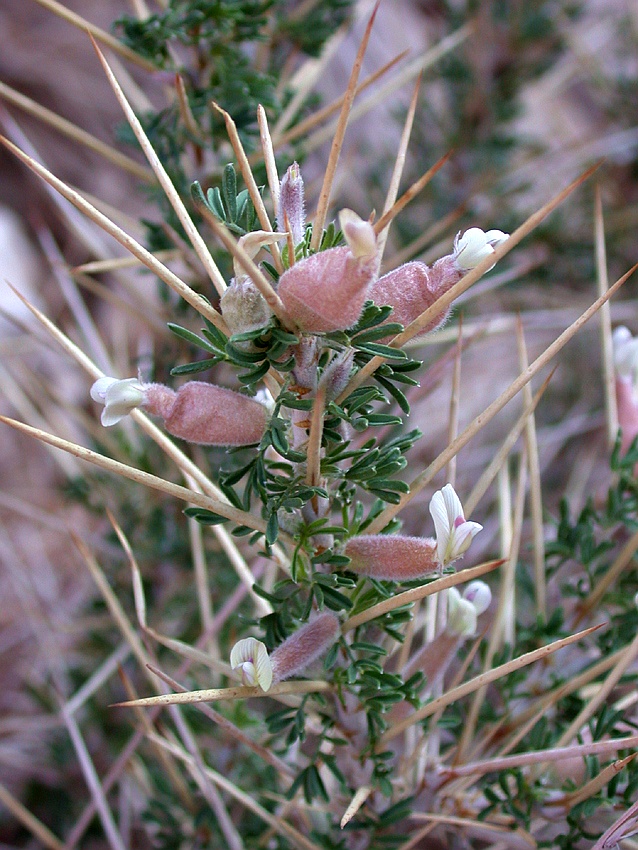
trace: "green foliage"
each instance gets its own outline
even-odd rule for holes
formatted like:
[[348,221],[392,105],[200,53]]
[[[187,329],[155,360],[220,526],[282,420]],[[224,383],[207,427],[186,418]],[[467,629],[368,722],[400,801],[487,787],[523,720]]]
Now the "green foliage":
[[[303,16],[297,17],[287,0],[169,0],[166,8],[143,19],[127,16],[116,21],[116,31],[126,45],[157,66],[158,70],[180,75],[185,98],[194,126],[184,120],[177,96],[168,107],[140,116],[143,126],[153,146],[180,193],[186,198],[191,180],[184,153],[195,150],[195,159],[202,160],[205,151],[217,150],[226,133],[223,119],[210,104],[217,103],[232,116],[244,146],[249,152],[254,146],[258,131],[256,119],[257,108],[260,104],[275,118],[284,105],[287,95],[278,90],[280,69],[294,56],[318,54],[325,42],[350,14],[353,0],[323,0]],[[181,233],[180,226],[160,192],[154,196],[165,219]],[[266,64],[254,60],[254,51],[261,43],[265,48]],[[121,136],[133,142],[129,129],[123,127]],[[151,227],[158,236],[156,223]]]
[[[237,449],[194,448],[192,458],[214,473],[214,486],[245,517],[239,525],[210,510],[139,497],[97,475],[92,489],[75,481],[68,492],[97,514],[105,490],[113,500],[136,557],[150,619],[161,619],[166,635],[200,647],[186,656],[205,666],[186,673],[189,688],[211,687],[207,653],[215,652],[214,678],[234,641],[250,632],[274,651],[323,611],[335,612],[341,624],[385,602],[385,613],[343,632],[322,658],[300,674],[329,684],[328,690],[216,706],[217,716],[184,711],[180,723],[166,714],[153,730],[167,738],[198,739],[193,773],[183,773],[191,805],[184,807],[153,752],[144,755],[145,822],[155,847],[166,848],[226,846],[227,840],[200,773],[200,756],[262,807],[259,814],[225,789],[223,801],[247,848],[295,846],[291,837],[277,834],[262,809],[285,818],[284,797],[313,808],[294,815],[318,848],[399,848],[414,837],[414,811],[456,805],[476,821],[532,831],[558,795],[573,789],[547,772],[518,767],[478,774],[466,796],[446,797],[450,780],[440,765],[453,765],[469,714],[469,697],[416,724],[399,746],[391,736],[394,724],[437,697],[458,672],[467,679],[480,672],[489,655],[481,635],[477,652],[451,640],[434,682],[405,663],[452,638],[436,620],[434,640],[423,638],[424,604],[395,604],[397,593],[438,580],[438,573],[408,584],[360,577],[345,551],[348,540],[383,524],[382,534],[394,535],[402,520],[376,521],[410,494],[407,471],[410,451],[423,435],[419,428],[407,429],[411,391],[424,364],[388,342],[404,328],[392,321],[391,308],[367,303],[353,328],[314,337],[313,376],[300,375],[303,350],[310,337],[273,319],[254,331],[228,336],[207,320],[197,333],[171,304],[170,340],[159,368],[177,360],[170,376],[187,377],[211,370],[253,397],[266,380],[275,393],[268,424],[259,443]],[[290,95],[277,73],[298,50],[314,57],[350,11],[351,1],[331,0],[309,5],[305,17],[282,0],[173,0],[143,21],[126,18],[118,23],[125,42],[164,72],[181,74],[191,123],[175,104],[143,117],[146,131],[180,193],[214,215],[238,238],[260,227],[255,209],[232,164],[212,167],[226,133],[211,100],[230,112],[248,152],[255,146],[257,103],[277,117]],[[529,4],[442,4],[451,25],[461,24],[474,11],[508,42],[506,53],[520,59],[491,70],[485,91],[477,86],[477,70],[462,50],[447,59],[442,73],[447,104],[438,122],[424,120],[417,131],[432,149],[475,139],[461,167],[494,180],[511,161],[515,143],[506,125],[518,112],[521,80],[536,78],[564,49],[551,2],[539,0]],[[494,667],[574,632],[581,607],[617,557],[619,545],[638,529],[638,442],[621,458],[618,443],[611,459],[612,482],[605,500],[592,498],[574,519],[566,501],[561,505],[554,539],[547,545],[547,576],[555,592],[547,618],[530,616],[531,581],[523,575],[515,588],[525,602],[511,644],[502,644],[489,661]],[[570,679],[594,661],[622,649],[638,627],[636,570],[627,570],[601,600],[608,626],[586,639],[567,663],[520,669],[493,684],[475,719],[471,749],[497,755],[503,742],[519,753],[552,748],[586,705],[586,694],[568,689]],[[595,837],[600,813],[631,803],[638,787],[638,767],[631,763],[589,798],[571,807],[549,841],[541,834],[537,846],[578,847]],[[87,612],[94,626],[87,642],[87,656],[68,677],[75,688],[93,672],[93,658],[115,650],[115,630],[102,601]],[[616,705],[603,703],[579,732],[595,742],[617,737],[636,727]],[[156,473],[163,465],[157,449],[132,443],[124,430],[108,446],[143,471]],[[109,562],[105,574],[131,623],[138,616],[128,568]],[[85,709],[91,723],[109,731],[110,755],[124,745],[125,721],[105,719],[91,706]],[[171,228],[183,235],[172,211],[161,200],[162,225],[148,223],[152,247],[167,247]],[[367,802],[342,833],[333,816],[365,784],[372,790]],[[442,177],[432,183],[431,209],[448,213],[459,190]],[[288,244],[280,248],[283,269],[311,255],[311,224],[291,257]],[[242,554],[255,559],[253,594],[271,607],[265,615],[248,600]],[[192,579],[192,555],[184,515],[207,531],[197,543],[197,583]],[[322,234],[319,252],[343,245],[343,234],[330,222]],[[66,739],[52,741],[57,766],[68,768],[74,758]],[[585,781],[598,775],[613,756],[587,756]],[[350,373],[333,393],[328,380],[333,364],[349,363]],[[272,255],[261,263],[276,289],[280,267]],[[264,745],[287,765],[279,773],[258,751]],[[160,661],[174,662],[174,643],[154,648]],[[547,692],[563,687],[550,708],[534,715]],[[353,387],[361,370],[381,357],[369,380]],[[49,711],[58,709],[44,689],[34,694]],[[519,737],[516,717],[529,713],[532,721]],[[206,633],[206,601],[214,609],[214,628]],[[66,794],[59,805],[66,823],[73,802]],[[310,465],[311,436],[317,436],[315,472]],[[316,418],[318,387],[325,389],[325,404]],[[458,838],[467,847],[483,846],[483,838]],[[625,673],[620,686],[635,687],[635,674]],[[108,555],[120,542],[111,534]],[[239,568],[241,583],[226,561]]]
[[257,214],[246,188],[237,193],[237,178],[233,164],[228,164],[224,169],[221,189],[218,187],[210,188],[205,196],[198,180],[191,185],[191,194],[196,203],[203,205],[235,234],[241,236],[258,228]]

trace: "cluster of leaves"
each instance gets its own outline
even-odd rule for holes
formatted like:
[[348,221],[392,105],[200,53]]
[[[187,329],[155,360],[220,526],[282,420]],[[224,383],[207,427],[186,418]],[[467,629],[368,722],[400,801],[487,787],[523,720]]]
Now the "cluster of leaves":
[[[275,120],[288,99],[287,90],[279,91],[281,68],[300,55],[315,56],[351,12],[352,0],[327,0],[311,5],[301,17],[294,14],[294,4],[281,0],[169,0],[165,9],[143,18],[124,16],[116,22],[115,28],[123,43],[153,63],[161,71],[179,74],[189,120],[184,120],[184,104],[177,95],[167,107],[140,116],[145,131],[179,192],[186,197],[191,180],[184,156],[185,151],[191,150],[200,166],[206,152],[217,150],[225,135],[223,120],[210,104],[218,103],[232,115],[245,148],[252,151],[258,136],[256,113],[260,103]],[[162,219],[181,232],[181,227],[160,192],[151,195],[160,208]],[[161,228],[149,222],[149,238],[153,248],[166,247],[166,237]],[[129,143],[135,142],[126,126],[120,132]]]
[[[555,539],[549,543],[546,550],[552,575],[565,565],[576,561],[582,569],[576,580],[561,582],[561,592],[565,598],[574,597],[578,600],[584,600],[609,569],[617,553],[617,535],[625,530],[633,533],[638,530],[638,483],[634,471],[638,458],[638,442],[634,442],[624,456],[620,454],[620,435],[612,453],[610,465],[614,480],[603,503],[599,505],[591,497],[575,519],[571,521],[568,502],[562,501]],[[627,599],[632,598],[638,589],[634,570],[625,570],[602,600],[603,606],[613,609],[625,609]],[[604,640],[608,639],[609,633],[605,632]]]
[[[637,530],[638,484],[634,471],[638,458],[638,440],[622,457],[619,437],[610,460],[613,481],[604,500],[590,500],[575,519],[571,520],[567,501],[561,504],[555,539],[546,544],[547,574],[560,584],[561,598],[581,603],[610,568],[618,552],[618,544]],[[557,817],[557,827],[550,839],[540,841],[538,846],[568,848],[579,846],[581,841],[595,841],[600,835],[600,826],[592,827],[594,817],[632,805],[638,785],[638,765],[631,762],[595,794],[568,809],[564,818]],[[548,803],[548,788],[543,772],[530,775],[516,768],[486,777],[480,786],[487,802],[478,818],[484,819],[496,812],[511,818],[512,823],[528,830],[538,807]],[[609,625],[590,639],[590,646],[597,645],[597,657],[605,657],[627,646],[627,636],[635,634],[638,627],[638,611],[634,602],[638,581],[635,570],[627,569],[605,594],[601,604],[610,614]],[[564,730],[578,715],[585,705],[585,698],[569,693],[557,701],[549,714],[544,715],[518,744],[518,751],[527,752],[555,747]],[[558,607],[549,618],[518,626],[516,646],[507,646],[493,658],[496,666],[573,632],[564,622],[564,609]],[[508,722],[510,707],[533,695],[534,685],[523,669],[495,683],[499,699],[484,706],[478,723],[488,729]],[[592,742],[626,736],[631,723],[624,712],[603,703],[588,723]],[[595,778],[607,764],[630,753],[621,751],[603,762],[597,757],[585,757],[586,781]],[[567,683],[572,672],[556,667],[552,674],[552,686],[558,688]],[[626,673],[623,681],[635,685],[635,676]],[[567,793],[575,787],[568,781]],[[563,571],[570,576],[562,580]]]
[[[332,401],[327,407],[322,439],[325,453],[321,463],[322,476],[334,483],[337,502],[345,507],[351,504],[358,488],[371,494],[382,502],[397,503],[401,494],[408,492],[407,484],[394,476],[407,466],[405,454],[421,435],[418,429],[378,444],[375,437],[356,447],[343,434],[346,425],[360,432],[372,427],[402,425],[402,417],[377,411],[375,404],[388,404],[387,396],[377,387],[356,388],[340,405]],[[323,488],[310,487],[304,483],[298,464],[305,462],[305,454],[291,447],[287,436],[290,411],[306,411],[310,415],[314,400],[299,395],[293,388],[284,388],[277,398],[268,428],[260,444],[258,454],[242,466],[221,474],[220,485],[232,503],[244,510],[252,510],[254,497],[264,505],[267,519],[273,518],[273,533],[268,535],[268,543],[274,543],[277,535],[274,525],[278,512],[299,510],[313,498],[328,498],[330,494]],[[173,323],[168,326],[174,334],[207,353],[210,357],[175,367],[171,375],[189,375],[209,369],[221,361],[241,369],[236,378],[250,390],[274,367],[281,375],[290,372],[295,364],[293,350],[299,339],[283,329],[274,318],[266,328],[228,338],[209,322],[202,330],[202,336]],[[391,381],[416,383],[407,373],[421,365],[402,356],[398,368],[383,369],[384,375],[374,375],[383,386],[391,388],[391,395],[407,406],[405,396]],[[352,347],[362,353],[364,362],[386,347],[378,344],[370,351],[365,331],[357,329],[352,336]],[[367,312],[372,327],[387,313],[371,305]],[[274,461],[267,455],[271,446],[282,459]],[[315,525],[311,533],[326,533],[325,529]],[[361,516],[356,520],[355,527],[366,527]],[[236,485],[244,479],[243,493],[237,492]],[[199,512],[196,517],[211,520],[206,512]],[[240,346],[250,342],[249,351]],[[373,333],[386,333],[378,328]]]

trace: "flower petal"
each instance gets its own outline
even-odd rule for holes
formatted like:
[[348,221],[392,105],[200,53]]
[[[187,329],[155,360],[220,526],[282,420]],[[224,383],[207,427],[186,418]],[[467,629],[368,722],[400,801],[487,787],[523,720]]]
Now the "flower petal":
[[[456,588],[448,588],[448,617],[446,627],[446,631],[450,634],[463,637],[470,637],[474,635],[476,631],[477,621],[477,613],[475,608],[472,603],[461,597]],[[454,595],[451,591],[455,591]]]
[[117,379],[112,377],[103,376],[95,381],[90,390],[90,395],[93,400],[98,403],[105,404],[105,400],[108,390],[113,384],[117,382]]
[[238,641],[231,651],[230,662],[232,670],[241,670],[242,680],[246,685],[259,685],[264,691],[268,691],[271,687],[273,676],[272,664],[266,646],[260,641],[252,637]]
[[465,520],[461,502],[452,485],[448,483],[442,489],[434,494],[430,502],[430,510],[435,526],[437,546],[437,556],[441,567],[446,566],[462,556],[470,546],[473,538],[482,528],[480,524]]
[[499,230],[491,230],[486,233],[480,228],[474,227],[468,229],[464,234],[457,234],[454,243],[454,258],[460,271],[466,272],[474,268],[483,260],[494,252],[494,246],[499,245],[510,236]]
[[118,423],[131,412],[130,408],[117,405],[110,405],[105,407],[101,414],[101,422],[104,427],[110,427]]
[[464,519],[463,507],[459,498],[456,492],[450,483],[441,488],[450,527],[454,526],[458,518]]
[[470,602],[474,607],[478,616],[484,613],[488,608],[491,603],[492,597],[491,591],[488,585],[484,581],[476,580],[469,583],[465,589],[463,594],[463,598]]
[[101,379],[94,384],[91,392],[96,391],[93,397],[105,404],[105,408],[101,416],[102,424],[107,427],[115,424],[137,407],[144,403],[145,397],[145,389],[136,378],[125,379],[121,380],[109,378]]
[[509,238],[509,234],[508,234],[497,229],[495,229],[485,232],[485,239],[491,246],[496,247],[505,241]]
[[450,538],[451,529],[447,510],[444,497],[442,491],[438,491],[431,497],[429,508],[432,518],[434,522],[437,547],[437,555],[440,566],[445,563],[447,549]]

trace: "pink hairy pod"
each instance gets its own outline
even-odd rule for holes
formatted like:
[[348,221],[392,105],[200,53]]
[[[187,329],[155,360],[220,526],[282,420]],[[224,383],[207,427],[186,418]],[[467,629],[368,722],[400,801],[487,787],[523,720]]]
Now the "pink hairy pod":
[[339,638],[340,626],[338,618],[330,612],[325,612],[320,614],[286,639],[271,655],[273,682],[281,681],[298,674],[312,663],[320,658]]
[[434,687],[441,681],[463,642],[465,638],[442,631],[432,641],[427,643],[414,655],[403,669],[402,674],[406,679],[418,672],[423,672],[429,687]]
[[[387,321],[402,323],[404,328],[431,306],[447,291],[461,279],[463,272],[458,269],[451,255],[437,261],[431,268],[420,262],[410,262],[388,273],[374,282],[368,292],[368,296],[379,306],[390,305],[394,310]],[[423,333],[436,329],[444,322],[449,314],[448,308],[432,318],[424,329]]]
[[341,223],[348,246],[329,249],[300,260],[281,276],[277,291],[289,315],[302,330],[312,333],[325,333],[348,328],[355,324],[361,314],[365,301],[369,297],[368,290],[376,272],[376,239],[372,226],[349,210],[343,210],[340,217]]
[[185,384],[176,392],[161,384],[149,384],[144,386],[145,396],[144,406],[150,413],[163,417],[167,431],[172,435],[190,442],[207,445],[240,446],[259,442],[265,431],[269,418],[269,413],[266,406],[257,401],[226,388],[203,382],[192,381]]
[[[235,275],[226,291],[221,295],[220,308],[231,334],[242,334],[264,327],[273,315],[271,309],[264,298],[238,261],[234,259],[233,263]],[[246,252],[253,260],[264,246],[275,243],[286,234],[261,231],[253,231],[242,236],[239,240],[239,244]],[[250,341],[239,342],[239,347],[249,350],[255,348]]]
[[[497,230],[483,231],[479,228],[473,227],[455,237],[453,253],[437,260],[431,268],[418,261],[410,262],[386,274],[371,285],[368,295],[378,306],[390,305],[394,309],[388,321],[401,323],[405,328],[456,284],[469,271],[494,252],[495,248],[507,239],[509,235]],[[449,307],[432,318],[420,333],[426,333],[439,327],[449,315]]]
[[301,389],[309,391],[315,391],[317,387],[317,366],[320,354],[320,349],[317,338],[313,337],[301,337],[300,342],[292,349],[295,360],[295,365],[292,373],[295,385]]
[[346,544],[345,554],[352,559],[347,568],[361,575],[383,580],[406,581],[418,578],[439,570],[436,541],[430,538],[418,538],[396,535],[362,535],[350,539]]

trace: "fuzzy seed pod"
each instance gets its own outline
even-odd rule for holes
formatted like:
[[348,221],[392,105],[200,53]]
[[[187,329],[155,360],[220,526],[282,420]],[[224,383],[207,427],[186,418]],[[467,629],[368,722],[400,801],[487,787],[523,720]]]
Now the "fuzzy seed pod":
[[[246,333],[265,326],[273,315],[271,309],[264,298],[245,271],[237,259],[233,259],[234,277],[226,291],[221,295],[220,306],[223,317],[232,334]],[[239,239],[239,244],[252,260],[264,246],[275,243],[286,234],[258,230],[247,233]],[[245,341],[239,345],[247,351],[253,348],[251,343]]]
[[302,627],[288,638],[272,653],[271,658],[274,682],[282,681],[301,672],[313,662],[320,658],[338,639],[340,632],[340,626],[338,618],[330,612],[324,612]]
[[174,436],[187,441],[206,445],[233,446],[247,445],[258,442],[263,435],[269,419],[268,408],[257,401],[228,389],[204,382],[191,381],[185,384],[176,392],[161,384],[150,384],[145,386],[145,407],[150,413],[163,417],[167,431]]
[[[373,283],[368,292],[368,296],[379,306],[390,305],[394,310],[387,321],[400,322],[405,328],[434,303],[448,290],[460,280],[463,275],[457,268],[451,257],[445,257],[436,262],[431,268],[421,262],[410,262],[388,273]],[[445,321],[449,313],[449,307],[432,318],[422,332],[426,333],[437,328]]]
[[[461,236],[460,232],[455,239],[453,253],[437,260],[431,268],[420,262],[410,262],[386,274],[371,285],[368,295],[378,306],[389,305],[393,307],[393,312],[387,321],[400,322],[405,328],[450,289],[469,271],[485,258],[494,252],[494,248],[509,236],[498,230],[484,232],[479,228],[471,228]],[[434,330],[444,322],[449,314],[449,307],[434,316],[421,333],[425,333]]]
[[289,315],[302,330],[313,333],[325,333],[348,328],[355,324],[361,314],[365,302],[368,297],[369,286],[375,275],[376,259],[376,241],[372,226],[350,211],[343,210],[341,216],[341,221],[348,247],[333,248],[310,256],[296,263],[281,276],[277,291]]
[[436,541],[430,538],[418,538],[396,535],[365,535],[351,538],[346,544],[345,554],[352,559],[347,568],[361,575],[383,580],[408,581],[422,577],[438,570]]
[[317,366],[320,354],[320,348],[318,338],[306,336],[301,338],[299,343],[292,349],[295,361],[295,365],[292,374],[296,386],[302,389],[310,391],[315,391],[317,387]]

